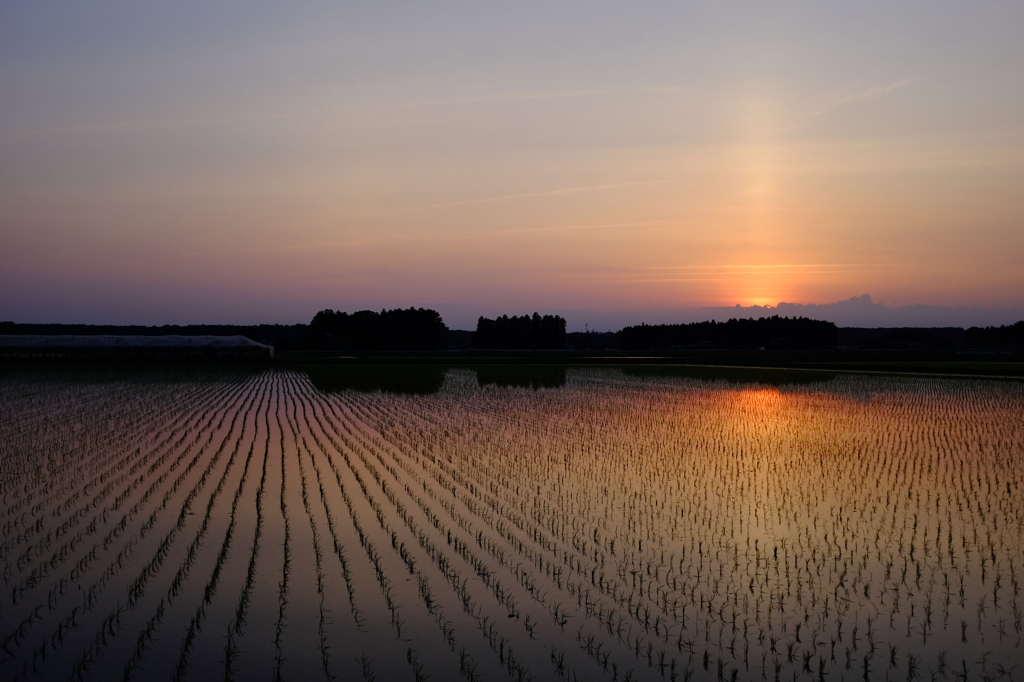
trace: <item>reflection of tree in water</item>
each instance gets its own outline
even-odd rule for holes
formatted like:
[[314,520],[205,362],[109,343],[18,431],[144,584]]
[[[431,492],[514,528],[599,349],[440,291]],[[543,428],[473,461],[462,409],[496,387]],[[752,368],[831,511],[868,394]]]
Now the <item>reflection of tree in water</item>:
[[773,386],[818,384],[833,380],[838,375],[834,372],[811,370],[803,370],[760,368],[689,366],[646,366],[625,366],[621,368],[625,375],[643,379],[666,378],[680,378],[710,381],[723,381],[740,384],[759,383]]
[[350,390],[369,393],[376,392],[415,395],[426,395],[438,392],[443,385],[447,367],[439,365],[321,365],[305,367],[305,371],[309,377],[312,384],[320,391],[329,393]]
[[[424,365],[360,364],[356,365],[311,365],[304,368],[312,383],[318,390],[329,393],[350,390],[367,393],[379,392],[412,395],[428,395],[441,391],[448,368],[443,365]],[[737,384],[759,384],[775,386],[798,386],[818,384],[831,381],[837,376],[836,372],[762,368],[643,365],[620,367],[624,375],[643,379],[693,379],[707,381],[724,381]],[[561,365],[480,365],[473,368],[476,373],[477,383],[481,387],[491,385],[503,388],[563,388],[566,383],[566,367]]]
[[535,389],[544,388],[562,388],[566,382],[566,368],[562,366],[538,365],[488,365],[476,367],[478,385],[482,386],[489,385],[496,385],[500,387],[526,387]]

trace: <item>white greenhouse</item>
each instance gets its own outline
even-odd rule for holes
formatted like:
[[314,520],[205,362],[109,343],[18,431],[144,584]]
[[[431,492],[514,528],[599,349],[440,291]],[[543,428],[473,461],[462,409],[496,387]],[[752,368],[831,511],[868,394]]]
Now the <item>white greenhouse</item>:
[[196,336],[174,335],[147,336],[138,335],[0,335],[0,358],[23,359],[95,359],[114,360],[243,359],[274,358],[274,348],[239,335],[229,336],[200,335]]

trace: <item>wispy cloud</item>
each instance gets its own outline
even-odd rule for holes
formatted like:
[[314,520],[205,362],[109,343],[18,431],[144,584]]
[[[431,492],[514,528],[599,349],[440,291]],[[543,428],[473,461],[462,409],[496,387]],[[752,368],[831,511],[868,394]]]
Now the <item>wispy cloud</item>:
[[412,101],[411,104],[426,105],[451,105],[481,103],[563,99],[569,99],[606,96],[616,94],[621,91],[606,89],[580,89],[578,90],[544,91],[532,92],[517,92],[464,96],[433,98]]
[[267,111],[250,109],[192,116],[82,123],[5,131],[0,130],[0,142],[43,136],[105,133],[127,131],[149,131],[184,128],[215,127],[228,127],[243,124],[275,122],[329,118],[346,115],[361,111],[460,106],[464,105],[572,99],[649,94],[656,95],[677,92],[684,88],[676,85],[623,89],[583,89],[493,93],[419,98],[408,98],[355,102],[339,107],[313,107],[301,110]]
[[873,85],[866,85],[862,82],[852,83],[840,88],[818,95],[807,100],[801,106],[802,117],[806,119],[812,119],[854,103],[877,98],[907,87],[913,82],[909,79],[900,79],[887,84]]
[[395,209],[393,211],[407,211],[491,203],[518,199],[557,196],[643,185],[671,184],[676,181],[668,180],[645,180],[570,187],[522,193],[496,195],[485,197],[403,207]]
[[620,89],[589,89],[555,90],[528,92],[516,92],[433,98],[413,101],[418,104],[449,105],[496,102],[566,99],[645,94],[663,94],[681,91],[684,87],[676,85]]
[[738,276],[749,275],[823,275],[872,273],[889,271],[877,265],[857,263],[821,263],[799,264],[729,264],[709,265],[653,266],[644,267],[633,273],[625,274],[620,278],[632,281],[661,282],[709,281],[726,281]]
[[436,244],[446,239],[456,239],[463,242],[468,238],[488,239],[512,234],[599,230],[619,228],[646,228],[663,226],[670,223],[665,220],[651,220],[605,223],[558,224],[535,226],[521,226],[504,228],[472,229],[461,228],[437,230],[419,233],[396,232],[389,234],[379,234],[374,237],[307,241],[294,241],[266,246],[244,246],[218,247],[184,252],[184,256],[193,257],[257,254],[275,254],[307,252],[321,252],[334,249],[397,244],[408,245],[415,242]]
[[813,263],[809,264],[731,264],[709,265],[657,266],[650,266],[644,269],[650,271],[689,273],[708,273],[737,274],[748,272],[798,273],[812,271],[867,271],[864,269],[876,270],[878,265],[854,263]]

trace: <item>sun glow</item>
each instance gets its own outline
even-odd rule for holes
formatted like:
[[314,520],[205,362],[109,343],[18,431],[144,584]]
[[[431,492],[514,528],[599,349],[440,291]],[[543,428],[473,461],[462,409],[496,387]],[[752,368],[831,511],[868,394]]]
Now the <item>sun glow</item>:
[[793,295],[802,278],[799,274],[787,269],[764,268],[757,271],[741,273],[737,275],[725,292],[730,299],[728,305],[739,304],[745,306],[775,306],[781,301],[789,300]]
[[782,406],[786,401],[786,396],[778,388],[772,387],[760,387],[762,388],[737,390],[733,396],[737,406],[757,412],[764,410],[773,410]]

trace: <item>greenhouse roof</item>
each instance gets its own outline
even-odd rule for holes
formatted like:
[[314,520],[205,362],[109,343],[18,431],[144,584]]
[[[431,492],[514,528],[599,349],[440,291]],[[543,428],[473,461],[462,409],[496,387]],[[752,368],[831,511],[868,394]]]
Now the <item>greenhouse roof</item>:
[[268,345],[259,343],[240,335],[226,336],[200,335],[193,336],[173,335],[148,336],[144,335],[0,335],[0,347],[76,348],[209,348],[213,349],[264,348],[272,348]]

